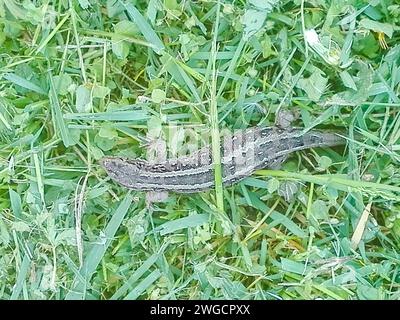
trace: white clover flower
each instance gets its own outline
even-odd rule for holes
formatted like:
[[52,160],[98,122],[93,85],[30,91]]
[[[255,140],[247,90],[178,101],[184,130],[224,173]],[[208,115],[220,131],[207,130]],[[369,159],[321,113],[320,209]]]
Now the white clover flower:
[[[306,30],[304,35],[305,39],[305,40],[313,50],[316,53],[322,58],[323,58],[326,63],[337,66],[340,62],[340,50],[337,50],[333,48],[328,48],[324,46],[321,42],[317,33],[314,28],[309,30]],[[330,43],[334,44],[333,42]]]
[[309,29],[311,30],[306,30],[304,35],[305,37],[305,39],[310,46],[314,46],[320,42],[319,39],[319,37],[315,29]]

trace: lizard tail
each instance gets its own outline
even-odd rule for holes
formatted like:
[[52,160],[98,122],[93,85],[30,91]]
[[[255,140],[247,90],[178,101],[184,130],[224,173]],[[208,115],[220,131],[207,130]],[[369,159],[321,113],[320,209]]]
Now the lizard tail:
[[316,131],[312,131],[307,133],[303,136],[304,140],[309,140],[304,143],[310,147],[327,146],[334,146],[346,144],[346,139],[338,132],[328,132]]

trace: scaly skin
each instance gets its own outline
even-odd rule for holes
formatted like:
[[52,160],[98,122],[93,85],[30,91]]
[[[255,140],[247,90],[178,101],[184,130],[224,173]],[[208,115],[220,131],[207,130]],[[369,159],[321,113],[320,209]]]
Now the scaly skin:
[[[307,148],[332,146],[344,144],[346,140],[333,133],[313,130],[301,135],[302,130],[298,129],[287,130],[283,129],[254,127],[236,132],[232,135],[225,137],[222,147],[222,175],[224,185],[228,186],[249,176],[256,170],[268,167],[273,167],[284,161],[290,153]],[[144,160],[115,157],[106,157],[101,160],[101,164],[111,178],[127,188],[143,191],[173,191],[181,193],[192,193],[206,190],[214,187],[214,173],[210,146],[209,145],[188,156],[184,156],[154,164]]]

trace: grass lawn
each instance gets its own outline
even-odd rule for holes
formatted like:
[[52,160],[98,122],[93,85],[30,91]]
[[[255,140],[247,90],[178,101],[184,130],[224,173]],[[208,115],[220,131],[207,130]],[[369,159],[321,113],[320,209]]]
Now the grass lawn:
[[[396,0],[233,0],[127,0],[76,0],[34,1],[0,0],[0,299],[400,299],[400,112],[400,3]],[[173,140],[177,147],[190,149],[184,129],[194,127],[211,130],[216,168],[216,189],[192,194],[169,193],[165,201],[148,204],[146,193],[127,189],[110,179],[98,162],[105,156],[147,158],[146,139],[158,136],[171,127],[175,128]],[[222,131],[257,126],[273,126],[282,112],[294,114],[293,126],[306,129],[339,130],[347,140],[346,146],[311,149],[293,153],[278,170],[266,168],[229,188],[221,185],[218,140]]]

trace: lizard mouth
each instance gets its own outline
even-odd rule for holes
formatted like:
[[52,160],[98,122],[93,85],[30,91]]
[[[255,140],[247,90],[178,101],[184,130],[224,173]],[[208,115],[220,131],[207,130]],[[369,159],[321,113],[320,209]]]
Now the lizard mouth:
[[108,161],[108,159],[106,158],[101,158],[99,161],[100,166],[104,168],[105,169],[106,169]]

